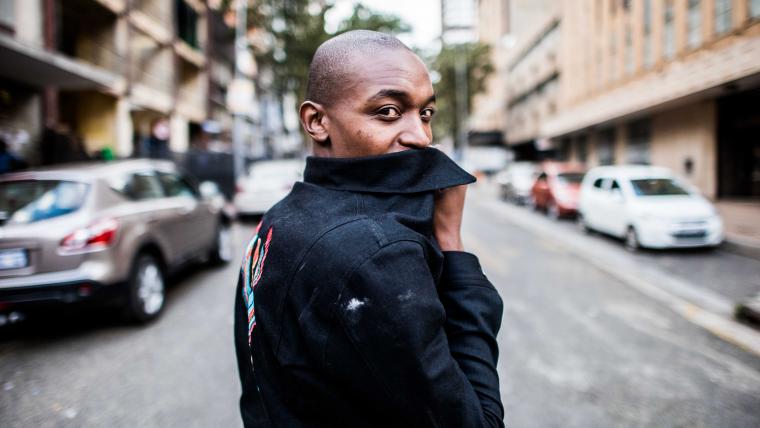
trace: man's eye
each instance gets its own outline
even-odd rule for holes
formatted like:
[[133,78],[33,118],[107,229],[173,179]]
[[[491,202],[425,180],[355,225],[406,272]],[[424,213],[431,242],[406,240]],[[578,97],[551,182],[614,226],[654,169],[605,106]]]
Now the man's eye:
[[430,121],[434,115],[435,114],[435,110],[431,108],[427,108],[427,109],[422,110],[421,114],[422,119],[426,121]]
[[399,109],[394,106],[386,106],[376,111],[379,116],[383,116],[386,118],[391,118],[400,117],[401,115]]

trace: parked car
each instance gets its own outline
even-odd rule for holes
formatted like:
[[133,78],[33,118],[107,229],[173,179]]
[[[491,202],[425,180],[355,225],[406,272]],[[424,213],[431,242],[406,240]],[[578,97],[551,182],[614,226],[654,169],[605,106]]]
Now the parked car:
[[237,183],[235,196],[233,202],[238,215],[259,215],[264,213],[276,203],[288,194],[296,181],[301,180],[304,168],[304,162],[300,160],[274,160],[272,161],[260,161],[253,164],[247,175],[240,178]]
[[633,250],[640,247],[657,248],[716,246],[723,241],[723,223],[715,208],[690,185],[676,177],[671,171],[665,168],[646,166],[606,166],[592,169],[583,180],[580,201],[580,216],[579,221],[584,228],[601,232],[624,239],[626,247]]
[[499,188],[499,195],[502,200],[516,203],[522,205],[528,203],[531,199],[531,190],[538,173],[536,164],[529,162],[516,162],[510,164],[495,176],[495,180]]
[[113,302],[120,304],[132,319],[143,322],[156,318],[164,308],[166,275],[191,261],[203,260],[225,263],[232,259],[230,220],[215,202],[203,198],[191,178],[178,171],[172,163],[165,161],[130,160],[114,162],[68,165],[5,175],[0,178],[0,308],[8,310],[48,303],[68,303],[84,301]]
[[575,165],[559,163],[549,163],[543,165],[540,172],[533,185],[531,191],[532,200],[535,208],[546,212],[551,218],[570,217],[575,215],[577,211],[578,196],[580,185],[584,175],[582,167]]

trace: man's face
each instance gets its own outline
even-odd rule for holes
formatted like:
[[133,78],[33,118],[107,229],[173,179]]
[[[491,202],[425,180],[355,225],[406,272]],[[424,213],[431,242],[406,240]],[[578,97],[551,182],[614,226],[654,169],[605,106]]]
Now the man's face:
[[331,155],[335,157],[353,157],[385,154],[414,148],[419,149],[429,146],[432,142],[431,120],[435,110],[435,99],[432,85],[425,65],[412,53],[402,49],[384,50],[374,57],[359,56],[352,59],[353,75],[347,79],[343,93],[339,94],[333,104],[325,108]]

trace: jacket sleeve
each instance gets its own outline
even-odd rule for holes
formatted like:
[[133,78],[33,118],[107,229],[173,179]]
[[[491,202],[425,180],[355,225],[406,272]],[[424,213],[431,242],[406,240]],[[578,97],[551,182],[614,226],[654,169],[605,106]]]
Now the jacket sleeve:
[[503,420],[504,412],[500,397],[497,368],[498,348],[496,337],[500,327],[503,310],[503,303],[497,291],[483,273],[476,255],[464,252],[444,252],[443,270],[438,289],[439,296],[446,313],[445,329],[451,354],[457,362],[478,396],[487,418]]
[[[447,335],[446,313],[437,292],[435,282],[426,262],[421,245],[417,242],[401,241],[386,245],[366,260],[351,274],[339,299],[338,313],[343,329],[369,370],[382,398],[376,401],[415,426],[456,427],[503,427],[501,406],[491,400],[498,395],[498,379],[485,380],[486,373],[479,364],[470,364],[468,360],[473,359],[495,366],[494,354],[489,347],[495,333],[491,327],[499,324],[495,319],[476,327],[466,327],[466,333],[452,329],[458,354],[452,353]],[[471,351],[463,353],[462,348],[479,340],[487,341],[488,345],[478,345]],[[473,385],[466,372],[473,369],[479,374],[471,376],[478,383]],[[483,315],[491,318],[498,308],[487,308]],[[466,336],[473,336],[472,329],[484,328],[467,341],[460,340]],[[477,296],[478,288],[466,297],[486,301]],[[464,366],[460,365],[453,355],[463,356]],[[480,355],[483,349],[488,349],[487,355]],[[489,390],[496,384],[496,392]],[[490,289],[482,288],[490,295]]]

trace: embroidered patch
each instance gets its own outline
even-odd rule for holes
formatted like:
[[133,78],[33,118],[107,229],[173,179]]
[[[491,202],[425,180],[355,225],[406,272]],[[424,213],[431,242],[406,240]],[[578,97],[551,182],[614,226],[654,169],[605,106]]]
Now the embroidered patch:
[[248,340],[250,345],[252,333],[256,325],[255,309],[254,302],[254,290],[260,279],[262,274],[265,260],[267,255],[273,232],[273,228],[269,229],[262,247],[262,240],[259,234],[261,223],[258,224],[254,237],[251,240],[246,250],[242,268],[242,273],[244,282],[242,291],[247,313],[248,321]]

